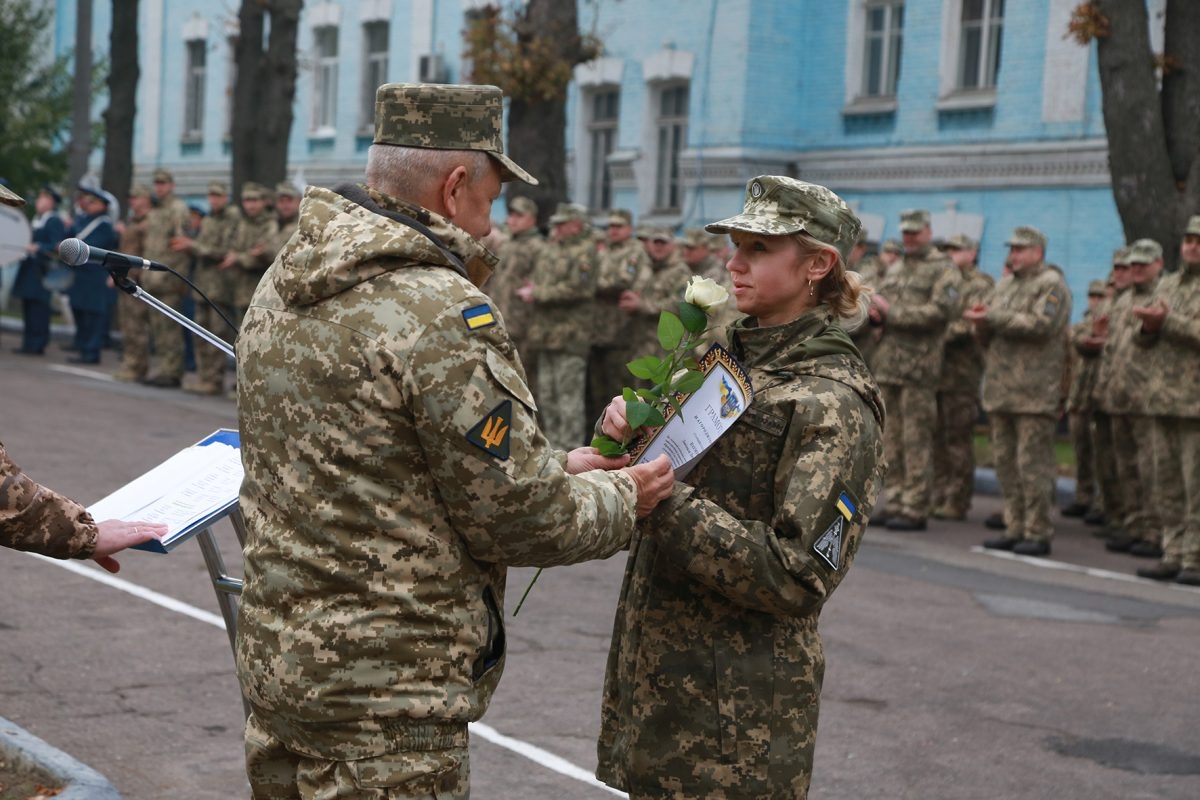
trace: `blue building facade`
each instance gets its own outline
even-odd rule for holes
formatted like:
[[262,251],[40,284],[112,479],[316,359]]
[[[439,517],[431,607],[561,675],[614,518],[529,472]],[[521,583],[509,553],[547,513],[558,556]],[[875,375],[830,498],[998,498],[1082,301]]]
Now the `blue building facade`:
[[[566,138],[571,199],[593,208],[630,207],[640,221],[686,227],[739,210],[746,179],[761,173],[788,174],[831,187],[852,203],[875,240],[898,236],[899,211],[914,206],[932,211],[935,237],[964,233],[980,239],[982,268],[998,276],[1008,235],[1016,225],[1035,224],[1049,236],[1047,259],[1060,265],[1080,298],[1089,279],[1106,275],[1112,250],[1122,243],[1122,229],[1111,193],[1094,46],[1081,47],[1065,36],[1072,0],[581,0],[580,26],[601,36],[605,55],[576,69],[570,92]],[[298,182],[325,185],[360,179],[370,138],[373,87],[385,81],[461,81],[464,16],[487,3],[470,0],[350,0],[306,3],[301,19],[299,77],[288,167]],[[174,170],[181,194],[201,199],[207,180],[229,176],[229,131],[236,8],[193,0],[141,0],[139,46],[142,69],[134,156],[138,179],[160,165]],[[73,46],[74,2],[58,0],[57,41],[64,51]],[[95,3],[95,51],[108,51],[109,4]],[[1160,48],[1163,0],[1150,0],[1152,39]]]

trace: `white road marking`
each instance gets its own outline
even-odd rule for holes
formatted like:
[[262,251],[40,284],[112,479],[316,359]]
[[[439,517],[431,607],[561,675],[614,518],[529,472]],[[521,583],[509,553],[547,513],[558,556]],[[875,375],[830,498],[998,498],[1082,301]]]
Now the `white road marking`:
[[[222,617],[115,576],[99,567],[83,561],[54,559],[36,554],[26,553],[32,557],[119,590],[162,607],[224,630],[226,626]],[[548,751],[527,742],[502,734],[486,724],[476,722],[468,724],[471,732],[492,743],[509,750],[545,768],[620,797],[627,795],[601,782],[584,769]]]
[[115,378],[107,373],[83,368],[64,365],[53,364],[47,366],[47,370],[108,382],[116,382]]
[[1025,556],[1005,551],[988,549],[981,546],[972,546],[969,551],[999,558],[1021,562],[1038,567],[1082,574],[1094,577],[1116,580],[1131,583],[1160,586],[1182,591],[1193,592],[1200,591],[1195,588],[1167,581],[1157,581],[1139,577],[1135,575],[1088,567],[1040,557]]

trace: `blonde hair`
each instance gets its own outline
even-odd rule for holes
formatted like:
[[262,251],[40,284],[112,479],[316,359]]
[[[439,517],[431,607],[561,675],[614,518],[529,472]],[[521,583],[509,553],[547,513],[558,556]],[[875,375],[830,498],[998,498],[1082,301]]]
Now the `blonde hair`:
[[843,320],[843,325],[851,330],[860,326],[865,320],[871,289],[863,285],[861,274],[847,269],[841,253],[837,248],[802,232],[793,235],[800,246],[802,258],[824,252],[832,254],[835,258],[835,264],[817,286],[815,292],[818,302],[829,304],[835,315]]

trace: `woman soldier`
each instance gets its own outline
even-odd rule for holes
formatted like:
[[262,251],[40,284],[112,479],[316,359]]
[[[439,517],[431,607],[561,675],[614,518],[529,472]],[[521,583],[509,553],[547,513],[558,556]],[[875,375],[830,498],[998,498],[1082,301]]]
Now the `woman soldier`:
[[[744,213],[706,226],[711,233],[730,233],[737,250],[728,263],[738,310],[747,315],[729,327],[732,351],[751,376],[755,395],[749,408],[638,530],[632,538],[607,667],[597,777],[634,798],[804,798],[809,787],[824,661],[817,621],[822,606],[847,573],[881,483],[883,412],[878,388],[846,331],[866,318],[864,288],[844,264],[860,230],[860,222],[838,196],[826,188],[786,177],[762,175],[748,182]],[[606,434],[627,441],[631,436],[620,397],[607,408],[600,427]]]

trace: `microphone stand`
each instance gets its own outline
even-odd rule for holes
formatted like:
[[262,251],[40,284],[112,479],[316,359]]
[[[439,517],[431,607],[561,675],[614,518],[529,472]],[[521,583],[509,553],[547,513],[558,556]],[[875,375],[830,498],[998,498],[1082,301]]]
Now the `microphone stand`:
[[236,359],[235,352],[225,341],[147,292],[140,286],[132,281],[125,275],[119,274],[115,271],[110,270],[109,274],[118,288],[155,309],[203,339],[230,357]]

